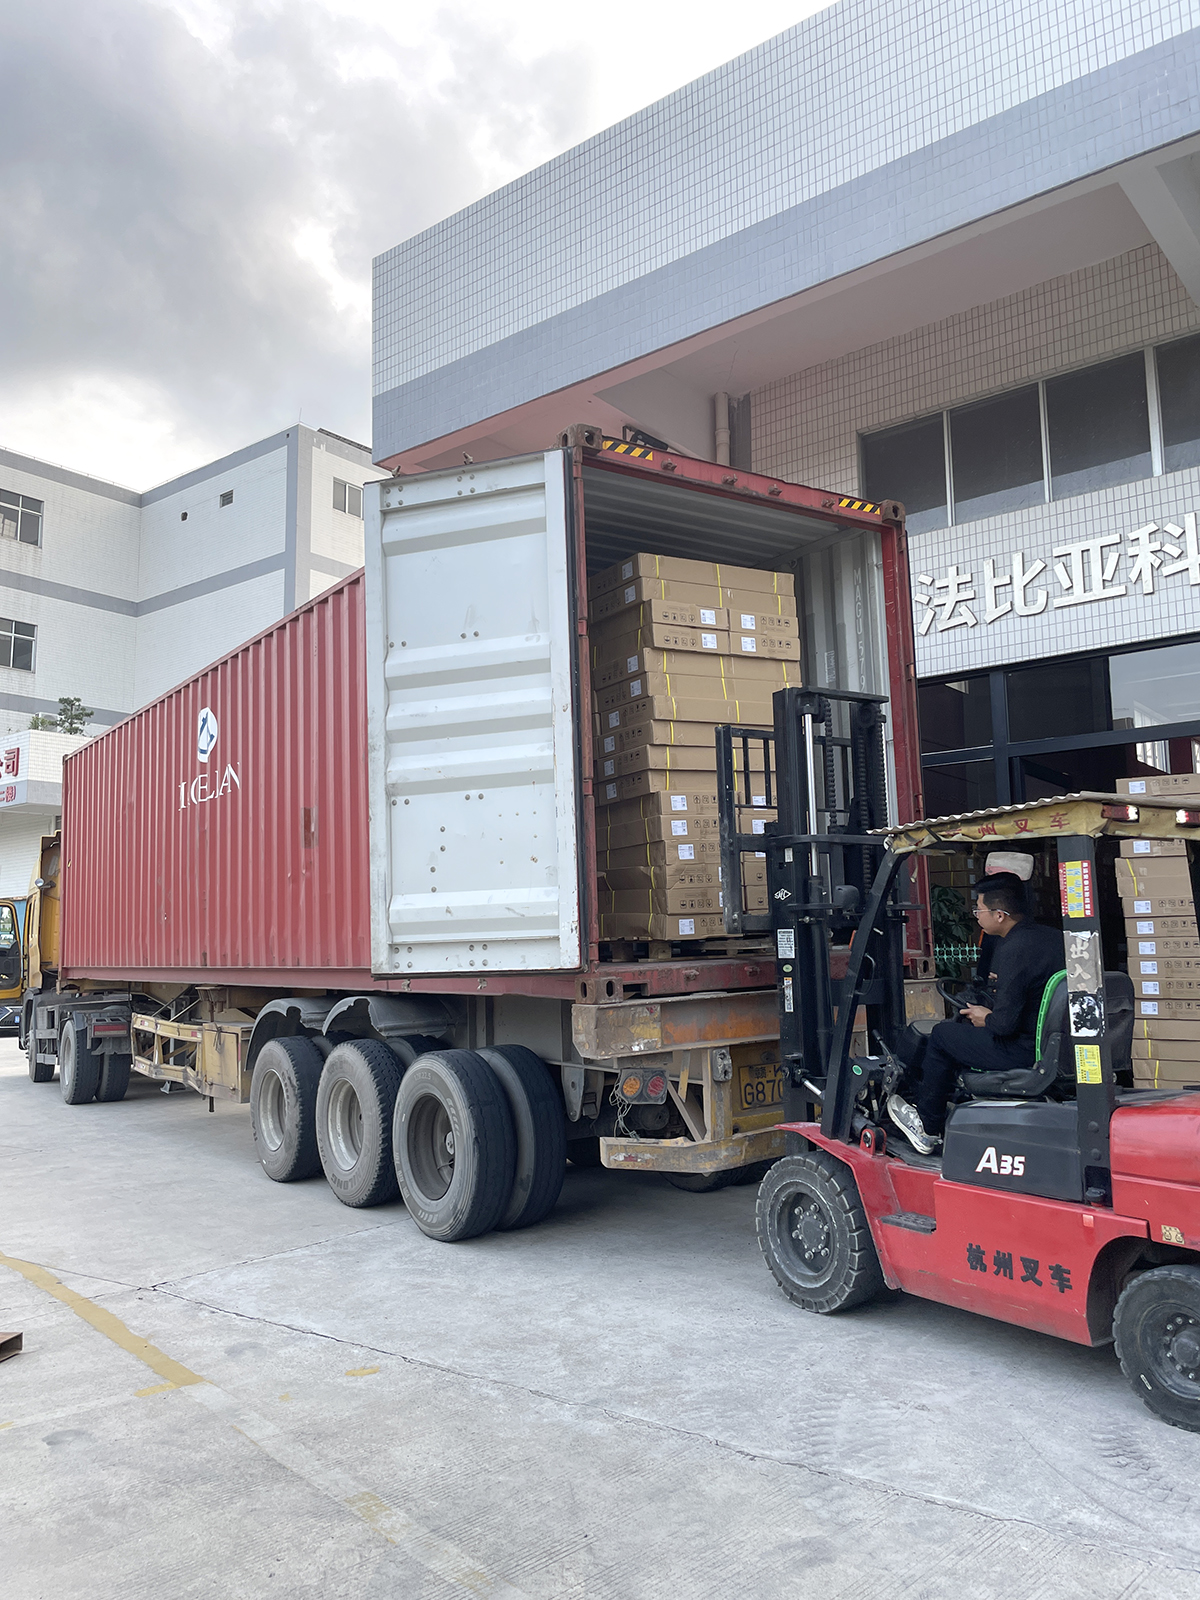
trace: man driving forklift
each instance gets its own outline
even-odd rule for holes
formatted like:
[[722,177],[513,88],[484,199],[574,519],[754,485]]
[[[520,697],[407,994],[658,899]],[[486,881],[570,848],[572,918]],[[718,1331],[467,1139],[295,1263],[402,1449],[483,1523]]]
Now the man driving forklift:
[[1024,884],[1032,873],[1032,858],[994,851],[988,858],[984,883],[976,893],[975,916],[991,954],[980,961],[981,974],[986,960],[994,987],[985,1001],[963,1005],[957,1017],[935,1025],[921,1055],[910,1064],[908,1078],[919,1077],[909,1099],[895,1091],[888,1099],[888,1115],[920,1154],[933,1154],[940,1145],[957,1076],[961,1070],[1003,1071],[1034,1065],[1038,1016],[1047,981],[1063,967],[1062,931],[1035,922],[1029,913]]

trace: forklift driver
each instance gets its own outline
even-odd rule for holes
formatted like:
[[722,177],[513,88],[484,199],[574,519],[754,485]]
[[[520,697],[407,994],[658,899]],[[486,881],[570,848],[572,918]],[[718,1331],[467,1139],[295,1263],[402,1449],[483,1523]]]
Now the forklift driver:
[[911,1103],[896,1092],[889,1097],[888,1110],[892,1120],[918,1152],[931,1155],[941,1141],[954,1084],[960,1069],[1007,1070],[1034,1065],[1037,1022],[1045,984],[1064,965],[1062,932],[1035,922],[1026,913],[1026,901],[1021,887],[1012,882],[982,885],[976,900],[975,915],[984,934],[996,937],[991,966],[995,981],[995,997],[991,1008],[976,1003],[964,1007],[957,1018],[939,1023],[932,1030],[920,1066],[920,1078]]

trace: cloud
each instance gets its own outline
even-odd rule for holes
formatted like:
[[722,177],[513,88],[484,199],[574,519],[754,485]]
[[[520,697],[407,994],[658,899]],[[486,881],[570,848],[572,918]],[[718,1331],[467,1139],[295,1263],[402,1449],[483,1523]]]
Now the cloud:
[[0,37],[7,89],[0,99],[0,213],[5,219],[0,261],[0,443],[143,488],[296,419],[368,440],[370,256],[446,215],[576,139],[590,70],[582,47],[515,50],[475,7],[424,12],[420,32],[382,26],[368,11],[315,3],[169,6],[144,0],[51,0],[48,5],[2,8]]

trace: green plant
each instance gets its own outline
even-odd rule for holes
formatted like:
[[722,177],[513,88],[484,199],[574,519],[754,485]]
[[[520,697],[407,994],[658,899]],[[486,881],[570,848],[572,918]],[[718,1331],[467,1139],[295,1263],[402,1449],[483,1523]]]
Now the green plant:
[[29,729],[45,731],[56,729],[57,724],[56,719],[52,716],[45,714],[35,714],[30,718]]
[[29,725],[32,730],[56,730],[69,735],[84,734],[87,725],[94,713],[93,709],[86,707],[78,697],[62,695],[59,699],[59,711],[57,717],[44,714],[36,714],[31,717]]

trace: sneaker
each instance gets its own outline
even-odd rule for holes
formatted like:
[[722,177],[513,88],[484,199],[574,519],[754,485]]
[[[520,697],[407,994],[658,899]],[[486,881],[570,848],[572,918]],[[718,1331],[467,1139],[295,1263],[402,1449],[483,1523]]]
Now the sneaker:
[[941,1141],[938,1137],[928,1134],[916,1109],[897,1093],[892,1093],[887,1100],[887,1110],[891,1119],[917,1151],[925,1156],[934,1154]]

